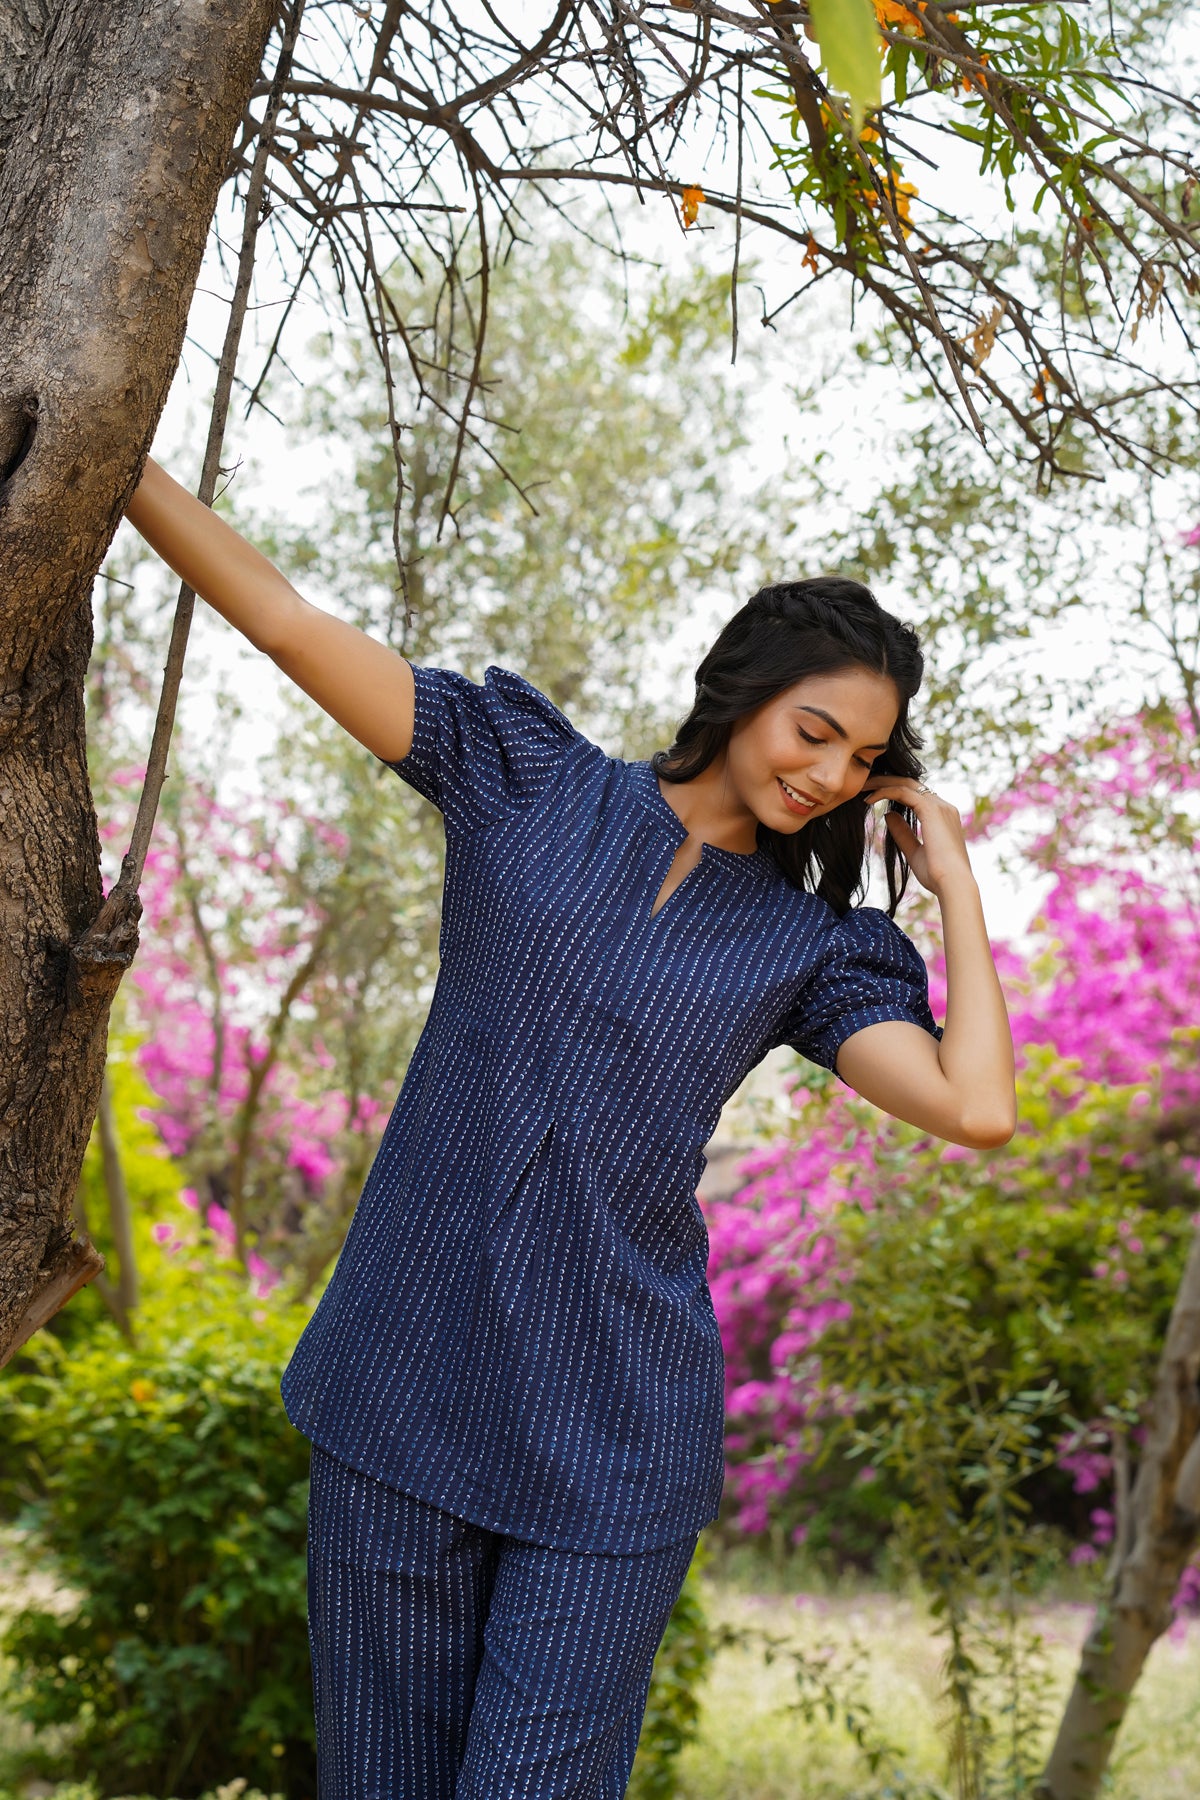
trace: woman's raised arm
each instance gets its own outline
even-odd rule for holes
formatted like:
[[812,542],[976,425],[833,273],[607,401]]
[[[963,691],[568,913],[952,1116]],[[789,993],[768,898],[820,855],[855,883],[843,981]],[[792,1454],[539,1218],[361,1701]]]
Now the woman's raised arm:
[[898,812],[887,813],[886,825],[922,886],[937,896],[941,910],[946,969],[946,1022],[940,1042],[904,1019],[867,1026],[846,1039],[837,1058],[838,1073],[859,1093],[894,1116],[952,1142],[975,1148],[999,1147],[1010,1140],[1016,1130],[1015,1055],[1006,1004],[987,933],[980,895],[970,864],[962,820],[956,808],[911,778],[884,774],[867,778],[862,790],[869,800],[899,800],[916,814],[922,833],[920,839]]
[[355,627],[307,602],[263,555],[150,459],[125,515],[156,552],[195,592],[266,654],[323,709],[369,750],[386,762],[401,760],[412,748],[414,685],[411,667],[402,656]]

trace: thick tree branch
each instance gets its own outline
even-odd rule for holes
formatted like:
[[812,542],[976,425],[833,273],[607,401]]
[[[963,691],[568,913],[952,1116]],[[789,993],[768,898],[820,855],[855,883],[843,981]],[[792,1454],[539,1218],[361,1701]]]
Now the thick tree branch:
[[1200,1233],[1196,1233],[1172,1312],[1154,1389],[1147,1411],[1144,1447],[1128,1503],[1128,1525],[1114,1548],[1114,1566],[1107,1595],[1099,1609],[1081,1655],[1079,1671],[1036,1794],[1039,1800],[1094,1800],[1111,1756],[1119,1727],[1151,1646],[1170,1624],[1172,1600],[1187,1562],[1200,1539]]

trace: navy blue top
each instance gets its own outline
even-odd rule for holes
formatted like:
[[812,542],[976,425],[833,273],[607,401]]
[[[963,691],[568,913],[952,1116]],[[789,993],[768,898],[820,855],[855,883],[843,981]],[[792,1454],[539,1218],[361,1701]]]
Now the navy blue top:
[[723,1476],[723,1367],[720,1337],[706,1280],[707,1234],[695,1191],[722,1105],[770,1048],[786,1042],[828,1069],[849,1035],[879,1020],[907,1020],[940,1037],[929,1007],[926,967],[914,944],[882,910],[861,906],[840,919],[824,900],[791,886],[763,848],[746,855],[711,845],[653,917],[650,910],[687,829],[664,798],[650,764],[608,757],[520,675],[492,666],[481,686],[452,671],[417,667],[413,749],[391,767],[443,811],[447,848],[438,980],[428,1016],[331,1279],[289,1363],[281,1386],[290,1420],[319,1446],[364,1472],[489,1529],[551,1546],[630,1554],[680,1541],[716,1517]]

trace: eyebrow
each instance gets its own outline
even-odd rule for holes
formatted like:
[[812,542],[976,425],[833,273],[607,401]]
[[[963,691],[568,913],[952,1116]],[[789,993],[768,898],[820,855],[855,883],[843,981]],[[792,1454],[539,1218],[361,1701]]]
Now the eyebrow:
[[[800,706],[796,709],[811,713],[823,720],[843,739],[847,739],[848,735],[844,728],[833,716],[821,709],[809,706]],[[883,750],[887,748],[887,743],[862,746],[867,749]]]

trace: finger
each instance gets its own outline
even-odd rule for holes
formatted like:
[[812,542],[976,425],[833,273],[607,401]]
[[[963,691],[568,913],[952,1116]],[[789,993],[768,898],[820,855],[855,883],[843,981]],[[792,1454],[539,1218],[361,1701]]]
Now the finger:
[[891,801],[917,812],[934,797],[925,790],[909,790],[885,787],[871,792],[866,797],[869,804],[874,805],[882,801]]
[[898,813],[887,813],[885,817],[885,824],[896,842],[899,849],[908,857],[924,848],[912,828]]
[[925,785],[910,778],[884,776],[867,778],[863,785],[863,792],[869,789],[876,795],[887,792],[906,797],[911,794],[928,795],[932,792]]
[[938,799],[929,790],[919,786],[906,785],[906,786],[885,786],[871,791],[866,797],[870,805],[883,800],[893,801],[919,814]]

